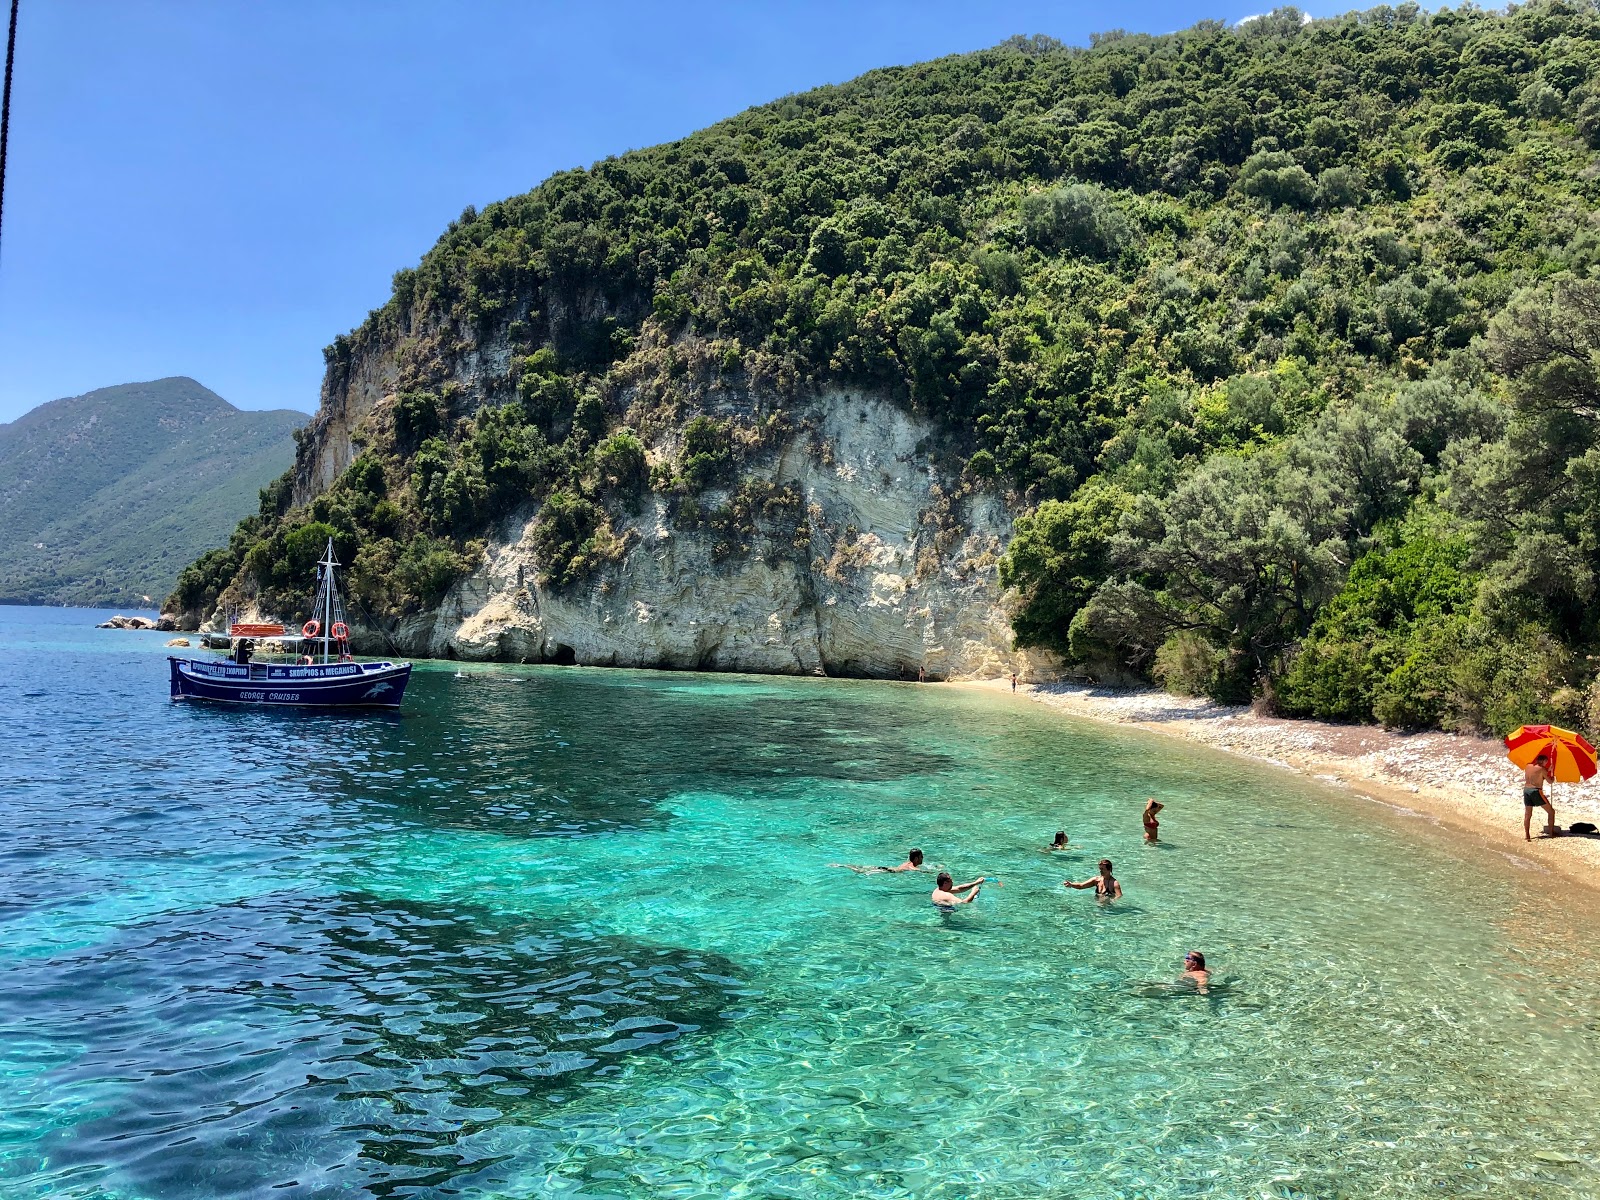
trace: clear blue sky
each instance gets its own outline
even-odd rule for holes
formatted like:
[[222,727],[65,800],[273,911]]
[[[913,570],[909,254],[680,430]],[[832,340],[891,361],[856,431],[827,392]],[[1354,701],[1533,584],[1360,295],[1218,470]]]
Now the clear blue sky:
[[[1233,21],[1269,6],[1244,0],[1134,0],[1120,5],[912,0],[902,3],[514,3],[489,0],[346,0],[342,3],[121,0],[22,0],[0,272],[0,422],[48,400],[122,382],[190,374],[242,408],[316,408],[324,346],[386,300],[393,271],[414,264],[461,209],[527,190],[554,172],[681,136],[752,105],[884,66],[988,47],[1014,34],[1045,33],[1077,45],[1110,26],[1161,34],[1209,18]],[[1353,5],[1310,4],[1321,16]]]

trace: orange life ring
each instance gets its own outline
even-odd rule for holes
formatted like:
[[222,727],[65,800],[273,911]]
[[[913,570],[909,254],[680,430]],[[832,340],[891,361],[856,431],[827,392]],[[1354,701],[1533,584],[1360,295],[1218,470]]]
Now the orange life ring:
[[347,640],[349,633],[347,625],[342,622],[335,622],[331,628],[331,634],[334,639],[341,641]]
[[317,636],[322,628],[317,620],[313,619],[305,622],[302,628],[302,635],[307,638],[313,638]]

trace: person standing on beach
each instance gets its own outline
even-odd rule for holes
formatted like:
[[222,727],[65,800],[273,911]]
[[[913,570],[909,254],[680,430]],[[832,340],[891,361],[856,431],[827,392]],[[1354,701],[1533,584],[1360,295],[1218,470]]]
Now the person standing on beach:
[[1108,859],[1101,859],[1098,865],[1100,874],[1083,882],[1064,881],[1063,886],[1074,889],[1094,888],[1098,900],[1120,899],[1123,893],[1120,883],[1112,874],[1112,862]]
[[1014,694],[1017,689],[1018,677],[1017,673],[1013,671],[1010,676],[1011,690]]
[[1148,797],[1143,813],[1144,840],[1149,843],[1158,842],[1159,823],[1155,816],[1165,807],[1162,803],[1155,801],[1153,797]]
[[1531,841],[1531,816],[1534,809],[1541,806],[1544,810],[1547,818],[1546,836],[1555,836],[1557,831],[1554,810],[1546,791],[1550,776],[1548,755],[1541,753],[1525,769],[1523,794],[1524,806],[1524,828],[1525,840]]

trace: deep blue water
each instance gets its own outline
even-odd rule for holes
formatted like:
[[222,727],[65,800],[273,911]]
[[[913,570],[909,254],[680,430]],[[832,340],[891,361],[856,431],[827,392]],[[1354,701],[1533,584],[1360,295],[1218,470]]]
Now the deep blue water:
[[[84,610],[0,609],[0,1197],[535,1196],[1060,1197],[1597,1195],[1594,906],[1540,875],[1371,803],[1148,735],[1077,725],[1026,701],[935,686],[544,668],[419,666],[402,716],[320,716],[171,705],[161,635],[97,630]],[[829,863],[897,863],[914,843],[961,876],[998,875],[972,907],[944,916],[927,903],[927,875],[859,876]],[[1100,855],[1111,856],[1128,895],[1108,908],[1059,882],[1091,875]],[[1204,948],[1222,985],[1207,997],[1173,985],[1183,950]],[[1165,799],[1162,847],[1142,846],[1138,812],[1147,793]],[[1076,849],[1064,857],[1039,850],[1063,826]]]

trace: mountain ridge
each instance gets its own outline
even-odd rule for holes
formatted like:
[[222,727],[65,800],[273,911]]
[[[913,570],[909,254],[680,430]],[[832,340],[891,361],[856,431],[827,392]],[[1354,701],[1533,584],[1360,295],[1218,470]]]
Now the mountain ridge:
[[160,600],[183,565],[230,528],[293,456],[293,432],[308,418],[294,410],[243,411],[187,376],[110,386],[44,403],[0,427],[0,602],[103,606]]

